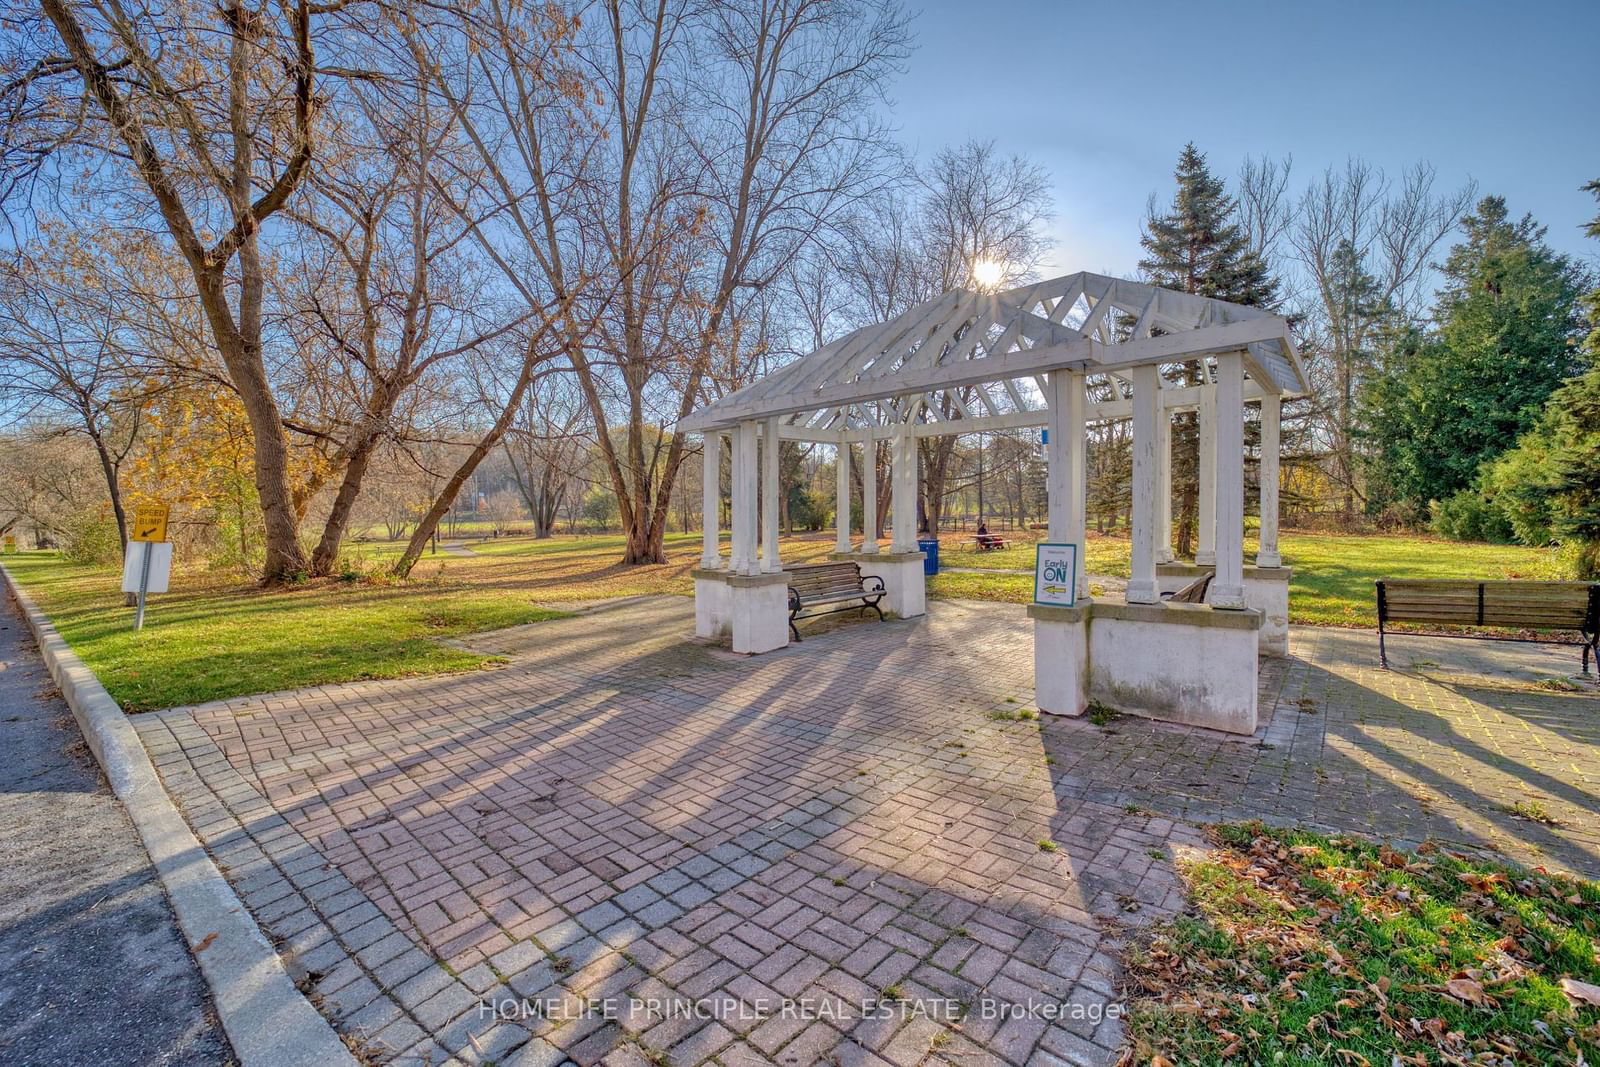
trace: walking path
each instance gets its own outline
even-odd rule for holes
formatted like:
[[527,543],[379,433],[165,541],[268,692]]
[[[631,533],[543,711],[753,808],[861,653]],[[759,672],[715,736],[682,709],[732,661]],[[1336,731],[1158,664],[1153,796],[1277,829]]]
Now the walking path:
[[[1031,626],[1020,606],[939,601],[923,621],[840,625],[776,653],[748,659],[685,641],[692,604],[664,596],[598,605],[581,616],[480,635],[472,645],[511,658],[508,668],[483,674],[332,686],[139,716],[135,721],[168,786],[258,919],[296,958],[341,1029],[405,1064],[711,1063],[738,1064],[1107,1063],[1117,1046],[1115,941],[1124,927],[1171,913],[1183,899],[1169,856],[1199,839],[1191,821],[1261,817],[1419,840],[1428,836],[1593,873],[1600,871],[1600,724],[1593,685],[1573,696],[1529,684],[1576,667],[1571,650],[1405,638],[1395,671],[1379,671],[1371,633],[1295,628],[1294,655],[1263,670],[1261,731],[1244,739],[1140,720],[1019,720],[1032,698]],[[720,1014],[670,1015],[684,1004],[737,1006]],[[309,844],[327,864],[279,864]],[[1511,809],[1537,801],[1552,823],[1528,821]],[[1002,1014],[1026,1004],[1057,1006],[1056,1016]],[[620,1016],[583,1009],[619,997]],[[956,1030],[939,1004],[965,1016]]]
[[233,1054],[213,1014],[207,988],[178,930],[162,886],[130,821],[104,781],[66,705],[53,688],[13,601],[0,593],[0,784],[0,1062],[10,1065],[221,1065]]

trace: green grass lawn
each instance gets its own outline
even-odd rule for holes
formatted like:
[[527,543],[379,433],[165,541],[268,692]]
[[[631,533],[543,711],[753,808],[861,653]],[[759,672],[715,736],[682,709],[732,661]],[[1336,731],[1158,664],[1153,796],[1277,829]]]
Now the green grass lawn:
[[1188,912],[1134,939],[1124,953],[1128,971],[1128,1032],[1133,1062],[1166,1064],[1311,1063],[1366,1067],[1404,1063],[1591,1064],[1600,1050],[1600,1007],[1585,1000],[1600,993],[1600,885],[1450,855],[1428,846],[1416,854],[1358,840],[1248,825],[1215,827],[1213,850],[1178,863],[1191,896]]
[[[1447,541],[1428,537],[1392,535],[1323,534],[1286,531],[1280,536],[1280,551],[1286,565],[1293,567],[1290,589],[1290,618],[1295,624],[1376,627],[1375,581],[1381,578],[1564,579],[1555,550]],[[941,574],[929,586],[933,596],[1027,603],[1033,598],[1031,575]],[[1031,542],[995,552],[941,551],[942,562],[950,566],[981,568],[1032,568],[1034,549]],[[1090,535],[1086,553],[1090,575],[1128,576],[1130,543],[1125,539]],[[1247,563],[1257,547],[1252,536],[1246,540]]]
[[[235,576],[179,569],[171,593],[153,597],[144,633],[135,635],[118,589],[120,571],[67,564],[51,552],[7,556],[7,564],[124,708],[141,710],[314,684],[477,669],[493,661],[438,640],[551,617],[563,602],[639,594],[689,594],[701,547],[699,534],[672,534],[666,540],[667,564],[633,568],[620,564],[621,536],[510,538],[464,541],[472,555],[426,554],[406,583],[369,576],[349,581],[331,579],[265,592]],[[1294,568],[1290,615],[1295,622],[1347,625],[1374,625],[1372,581],[1380,577],[1557,577],[1555,556],[1544,550],[1447,542],[1415,537],[1284,534],[1282,552]],[[1031,575],[943,573],[929,585],[933,596],[1028,602],[1032,595]],[[1032,569],[1032,543],[983,554],[958,549],[956,535],[946,535],[942,556],[947,567]],[[1090,573],[1125,577],[1128,567],[1128,541],[1091,535],[1086,549]],[[784,538],[781,553],[789,563],[821,560],[834,550],[831,532]],[[403,549],[400,541],[353,545],[354,570],[375,573]]]
[[[7,566],[125,710],[140,711],[317,684],[476,670],[500,661],[439,640],[562,616],[551,604],[639,594],[691,594],[690,570],[698,563],[702,542],[697,534],[668,536],[665,566],[627,567],[618,563],[624,542],[620,536],[497,539],[465,542],[474,555],[425,554],[407,582],[383,579],[381,566],[402,552],[404,541],[353,545],[348,555],[364,578],[322,580],[266,591],[235,576],[179,567],[173,578],[171,593],[152,596],[143,632],[132,631],[133,610],[122,603],[119,569],[69,564],[52,551],[5,556]],[[818,559],[833,551],[830,535],[784,539],[784,559]]]
[[122,605],[118,572],[64,563],[51,552],[9,556],[4,562],[120,704],[132,712],[316,684],[474,670],[495,660],[442,643],[443,638],[555,617],[560,613],[536,606],[529,597],[489,592],[459,581],[422,579],[402,584],[326,581],[273,591],[204,575],[175,575],[173,594],[151,596],[143,632],[133,631],[133,610]]

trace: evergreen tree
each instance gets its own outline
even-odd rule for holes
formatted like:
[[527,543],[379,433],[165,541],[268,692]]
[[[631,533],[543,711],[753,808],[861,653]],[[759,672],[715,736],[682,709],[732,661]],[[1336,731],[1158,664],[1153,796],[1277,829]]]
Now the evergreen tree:
[[[1567,381],[1548,400],[1538,426],[1519,441],[1518,447],[1487,468],[1483,480],[1486,492],[1517,528],[1518,519],[1533,516],[1526,529],[1519,527],[1519,538],[1531,541],[1530,532],[1556,537],[1573,547],[1574,567],[1580,580],[1600,580],[1600,290],[1597,286],[1582,299],[1591,329],[1584,346],[1588,371]],[[1586,227],[1589,235],[1600,239],[1599,216]],[[1600,200],[1600,180],[1584,186]]]
[[1236,303],[1267,308],[1275,307],[1278,300],[1277,283],[1262,258],[1251,248],[1248,236],[1238,221],[1236,200],[1228,195],[1224,181],[1210,172],[1205,157],[1191,142],[1182,149],[1175,173],[1177,189],[1168,214],[1156,214],[1152,206],[1141,242],[1146,254],[1138,266],[1145,278],[1156,285]]
[[1545,230],[1527,216],[1511,222],[1503,197],[1486,197],[1463,223],[1467,239],[1454,247],[1442,269],[1446,279],[1436,301],[1434,331],[1424,336],[1401,334],[1402,348],[1388,353],[1389,375],[1370,381],[1362,394],[1361,433],[1372,446],[1368,483],[1385,485],[1393,495],[1419,509],[1471,485],[1481,465],[1504,451],[1535,424],[1546,401],[1567,376],[1576,373],[1583,272],[1570,258],[1554,251],[1544,241]]
[[[1210,172],[1204,155],[1191,142],[1181,151],[1175,173],[1177,188],[1168,213],[1157,213],[1153,198],[1141,241],[1145,254],[1138,266],[1145,280],[1167,288],[1251,306],[1274,308],[1278,301],[1278,285],[1261,256],[1251,248],[1248,235],[1237,219],[1237,203],[1227,192],[1224,181]],[[1188,555],[1192,546],[1198,507],[1198,425],[1194,412],[1185,412],[1174,419],[1174,489],[1177,495],[1177,554]],[[1199,365],[1186,365],[1178,380],[1185,385],[1200,384]]]

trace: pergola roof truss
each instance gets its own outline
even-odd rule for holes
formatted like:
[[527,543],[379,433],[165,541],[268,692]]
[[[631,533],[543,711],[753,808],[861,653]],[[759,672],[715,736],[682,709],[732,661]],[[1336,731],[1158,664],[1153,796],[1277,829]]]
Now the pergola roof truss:
[[[1283,319],[1261,310],[1097,274],[1077,273],[994,294],[953,289],[886,322],[860,328],[695,413],[679,425],[684,430],[724,429],[742,421],[779,417],[783,437],[834,442],[904,429],[919,435],[1040,426],[1047,422],[1045,374],[1060,370],[1080,370],[1104,380],[1104,399],[1090,408],[1093,419],[1126,417],[1131,367],[1154,363],[1165,367],[1198,360],[1203,369],[1217,351],[1244,351],[1248,394],[1304,392],[1308,383]],[[1175,386],[1163,389],[1168,407],[1194,406],[1195,391]]]

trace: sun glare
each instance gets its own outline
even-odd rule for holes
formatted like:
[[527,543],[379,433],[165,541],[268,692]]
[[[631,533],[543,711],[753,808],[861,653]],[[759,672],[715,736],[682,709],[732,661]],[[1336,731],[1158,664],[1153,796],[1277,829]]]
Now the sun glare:
[[995,288],[1000,282],[1004,275],[1003,265],[999,261],[985,258],[979,258],[972,265],[972,275],[975,282],[980,288],[987,290]]

